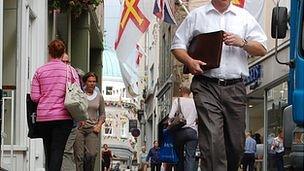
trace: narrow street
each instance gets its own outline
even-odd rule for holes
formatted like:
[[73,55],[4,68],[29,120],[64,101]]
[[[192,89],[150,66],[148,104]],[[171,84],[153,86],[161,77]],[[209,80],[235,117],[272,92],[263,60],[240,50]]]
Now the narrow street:
[[303,66],[304,53],[303,33],[303,0],[118,0],[0,0],[0,128],[1,134],[0,171],[43,171],[47,170],[62,171],[172,171],[221,170],[242,171],[248,164],[248,170],[264,171],[287,170],[302,170],[302,165],[304,140],[303,125]]

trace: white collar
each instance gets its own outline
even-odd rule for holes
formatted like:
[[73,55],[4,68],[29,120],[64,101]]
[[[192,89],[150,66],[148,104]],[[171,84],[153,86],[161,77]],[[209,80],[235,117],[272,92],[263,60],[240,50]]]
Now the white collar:
[[[228,13],[226,12],[231,12],[236,15],[237,13],[237,8],[236,10],[237,7],[231,3],[230,4],[228,8],[223,14]],[[216,10],[211,2],[208,4],[207,3],[206,12],[207,13],[208,13],[212,11],[215,11],[219,13],[217,9]]]
[[96,98],[97,94],[97,92],[98,91],[94,90],[92,95],[87,95],[87,99],[90,101]]

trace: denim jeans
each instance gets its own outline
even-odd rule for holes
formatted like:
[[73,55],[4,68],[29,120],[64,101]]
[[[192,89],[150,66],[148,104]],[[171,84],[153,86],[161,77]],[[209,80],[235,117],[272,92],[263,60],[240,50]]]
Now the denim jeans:
[[179,161],[176,166],[176,170],[179,171],[196,171],[197,166],[198,162],[196,160],[195,156],[196,150],[198,143],[197,133],[194,129],[190,128],[183,128],[174,132],[174,135],[178,135],[179,136],[174,136],[174,143],[175,147],[178,157]]

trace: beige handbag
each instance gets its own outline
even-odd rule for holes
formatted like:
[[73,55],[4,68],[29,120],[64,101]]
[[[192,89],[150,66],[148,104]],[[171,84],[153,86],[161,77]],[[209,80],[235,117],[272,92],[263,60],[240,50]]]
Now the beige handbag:
[[[75,80],[74,72],[72,71],[71,67],[67,65],[66,76],[67,81],[66,84],[66,91],[64,105],[72,117],[74,121],[83,121],[89,119],[87,111],[88,106],[88,102],[86,94],[83,92],[80,86]],[[67,75],[68,73],[68,69],[71,71],[72,75],[72,82],[69,82],[68,79]]]

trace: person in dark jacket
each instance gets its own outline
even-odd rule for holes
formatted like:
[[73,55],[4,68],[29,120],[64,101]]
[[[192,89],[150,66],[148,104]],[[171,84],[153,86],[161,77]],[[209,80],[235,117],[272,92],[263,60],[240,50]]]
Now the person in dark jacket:
[[157,140],[156,139],[153,143],[153,147],[150,149],[146,159],[146,160],[148,163],[150,159],[151,171],[155,171],[156,168],[156,171],[160,171],[162,163],[161,162],[159,159],[159,145]]

